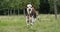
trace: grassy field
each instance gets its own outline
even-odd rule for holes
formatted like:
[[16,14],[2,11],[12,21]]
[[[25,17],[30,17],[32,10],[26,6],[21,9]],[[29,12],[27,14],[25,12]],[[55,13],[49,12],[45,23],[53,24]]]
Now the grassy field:
[[25,21],[26,23],[25,18],[23,15],[17,16],[0,16],[0,32],[60,32],[60,15],[58,15],[58,19],[56,20],[54,17],[54,15],[43,15],[41,14],[38,21],[37,19],[35,23],[32,27],[34,28],[27,28],[26,25]]

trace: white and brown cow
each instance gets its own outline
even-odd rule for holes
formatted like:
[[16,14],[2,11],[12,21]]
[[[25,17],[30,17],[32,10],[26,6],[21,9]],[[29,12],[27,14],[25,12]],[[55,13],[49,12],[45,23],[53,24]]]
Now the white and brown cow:
[[26,21],[27,25],[33,25],[36,19],[36,15],[37,17],[36,13],[36,9],[35,11],[34,6],[33,8],[31,4],[28,4],[27,6],[27,10],[25,11],[26,13]]

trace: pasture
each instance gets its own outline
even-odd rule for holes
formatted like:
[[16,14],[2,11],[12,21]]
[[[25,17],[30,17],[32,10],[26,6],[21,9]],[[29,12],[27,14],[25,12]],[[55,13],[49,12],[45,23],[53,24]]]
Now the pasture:
[[39,17],[39,20],[36,20],[36,21],[32,27],[34,28],[28,28],[26,27],[25,18],[23,15],[15,16],[17,15],[9,16],[0,16],[0,32],[60,32],[60,15],[58,15],[58,19],[56,20],[55,21],[54,15],[51,15],[47,14],[49,15],[43,14],[42,13]]

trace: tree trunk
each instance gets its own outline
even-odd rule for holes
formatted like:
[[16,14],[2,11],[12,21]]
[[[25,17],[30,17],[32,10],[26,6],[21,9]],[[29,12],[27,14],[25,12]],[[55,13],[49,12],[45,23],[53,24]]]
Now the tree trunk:
[[55,15],[55,19],[57,19],[57,11],[56,0],[54,0],[54,7]]
[[18,10],[18,17],[19,15],[19,8]]
[[23,13],[25,17],[25,9],[23,9]]
[[8,10],[8,17],[9,15],[9,8]]
[[6,15],[6,9],[3,9],[4,15]]
[[10,11],[10,15],[12,15],[12,8]]
[[14,16],[15,14],[15,7],[14,9]]
[[6,11],[4,11],[4,15],[6,15]]

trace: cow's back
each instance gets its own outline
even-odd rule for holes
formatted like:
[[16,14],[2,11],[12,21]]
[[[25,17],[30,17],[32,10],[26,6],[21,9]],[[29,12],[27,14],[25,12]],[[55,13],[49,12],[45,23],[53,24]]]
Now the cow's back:
[[36,18],[36,11],[33,7],[32,9],[31,16],[34,16],[32,17]]

